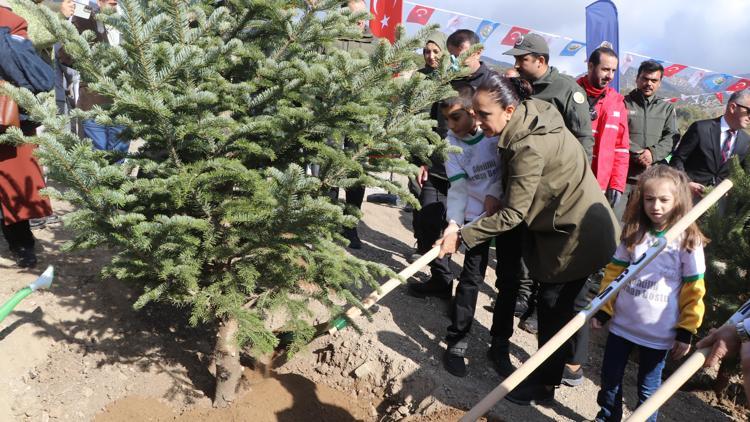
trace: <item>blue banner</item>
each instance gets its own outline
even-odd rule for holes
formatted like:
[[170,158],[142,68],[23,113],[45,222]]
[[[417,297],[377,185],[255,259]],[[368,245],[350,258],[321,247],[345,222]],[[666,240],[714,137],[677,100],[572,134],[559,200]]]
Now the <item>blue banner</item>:
[[582,42],[578,41],[570,41],[563,49],[560,53],[560,56],[574,56],[586,46],[586,44]]
[[[614,3],[610,0],[599,0],[586,7],[586,39],[587,59],[592,51],[601,46],[606,46],[612,49],[619,55],[619,30],[617,9]],[[619,70],[610,84],[610,86],[619,91]]]
[[479,38],[481,43],[484,43],[499,25],[500,24],[489,20],[483,20],[479,25],[475,31]]
[[732,75],[721,73],[714,73],[705,76],[701,82],[704,88],[705,89],[712,92],[721,91],[728,87],[733,77]]

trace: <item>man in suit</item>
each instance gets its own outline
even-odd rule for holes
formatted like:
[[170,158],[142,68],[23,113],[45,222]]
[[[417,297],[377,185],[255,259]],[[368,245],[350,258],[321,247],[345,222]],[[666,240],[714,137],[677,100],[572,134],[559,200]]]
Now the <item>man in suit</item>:
[[729,167],[728,162],[731,157],[736,155],[746,172],[750,169],[750,160],[747,153],[750,148],[750,136],[743,130],[750,127],[750,89],[744,89],[733,93],[730,97],[723,116],[712,119],[697,121],[692,124],[682,138],[672,157],[671,165],[686,172],[691,179],[690,188],[696,198],[701,197],[707,187],[714,186],[729,176]]

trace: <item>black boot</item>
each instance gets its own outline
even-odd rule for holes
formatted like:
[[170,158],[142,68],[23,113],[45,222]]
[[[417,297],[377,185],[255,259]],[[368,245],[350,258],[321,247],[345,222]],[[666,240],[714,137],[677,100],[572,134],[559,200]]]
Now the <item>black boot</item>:
[[515,368],[511,362],[509,356],[509,344],[507,340],[497,337],[493,337],[491,346],[488,351],[487,356],[496,372],[503,378],[507,377],[515,371]]
[[22,247],[15,247],[11,248],[11,252],[12,252],[16,261],[17,266],[21,268],[31,268],[37,265],[37,258],[33,247]]
[[466,350],[468,345],[465,339],[454,343],[449,342],[448,347],[444,355],[443,363],[446,370],[453,375],[457,377],[465,377],[467,374],[467,369],[464,358]]
[[348,247],[352,249],[362,249],[362,243],[358,236],[357,228],[344,228],[342,233],[344,237],[348,239],[350,243],[349,243]]

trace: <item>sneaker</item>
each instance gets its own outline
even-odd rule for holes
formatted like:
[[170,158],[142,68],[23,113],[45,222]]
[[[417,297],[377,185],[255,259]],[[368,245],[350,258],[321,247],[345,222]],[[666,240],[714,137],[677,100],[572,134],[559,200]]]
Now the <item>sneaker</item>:
[[582,384],[584,379],[582,367],[579,367],[576,371],[572,371],[568,365],[565,365],[561,383],[566,386],[573,387],[578,386]]
[[34,230],[38,230],[44,228],[46,225],[46,218],[33,218],[29,220],[30,229]]
[[33,247],[18,247],[16,248],[12,248],[11,251],[14,255],[18,267],[23,268],[31,268],[37,265],[37,258],[35,253]]
[[513,403],[521,406],[538,405],[548,405],[554,403],[554,389],[546,386],[524,382],[523,382],[506,395],[505,399]]
[[47,217],[46,217],[45,221],[46,225],[63,223],[62,222],[62,218],[58,215],[57,215],[54,214]]
[[437,282],[431,279],[426,282],[420,283],[408,283],[409,293],[416,297],[423,298],[429,296],[445,299],[450,299],[452,296],[452,289],[450,285],[446,286],[443,282]]
[[362,249],[362,243],[358,236],[357,228],[345,228],[342,233],[345,238],[349,240],[348,248],[357,250]]
[[516,369],[510,360],[509,355],[509,346],[507,342],[497,338],[493,338],[492,344],[487,353],[487,357],[493,367],[500,377],[506,378],[512,374]]
[[528,318],[530,319],[521,319],[518,324],[518,328],[519,328],[531,334],[537,335],[538,331],[538,324],[536,319],[532,319]]

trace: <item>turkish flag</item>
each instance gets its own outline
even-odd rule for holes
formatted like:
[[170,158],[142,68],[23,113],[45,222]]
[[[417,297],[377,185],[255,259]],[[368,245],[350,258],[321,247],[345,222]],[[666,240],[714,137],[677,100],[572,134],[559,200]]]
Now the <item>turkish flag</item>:
[[531,30],[520,27],[513,26],[506,35],[501,41],[501,45],[515,46],[517,41],[520,36],[528,34]]
[[715,94],[715,95],[717,99],[720,103],[723,103],[723,93],[721,92],[719,92]]
[[729,87],[725,90],[728,91],[733,92],[742,90],[747,88],[750,87],[750,79],[740,79],[740,80]]
[[664,76],[668,77],[672,77],[674,75],[687,68],[687,66],[679,64],[672,64],[664,69]]
[[403,6],[402,0],[371,0],[370,11],[373,17],[370,22],[370,28],[373,35],[380,38],[386,38],[392,43],[395,41],[396,27],[401,23]]
[[435,9],[419,5],[415,5],[407,17],[406,21],[416,23],[421,25],[425,25],[427,24]]

